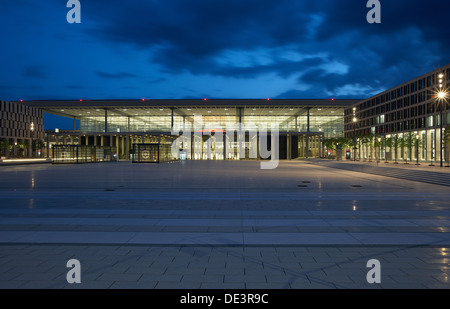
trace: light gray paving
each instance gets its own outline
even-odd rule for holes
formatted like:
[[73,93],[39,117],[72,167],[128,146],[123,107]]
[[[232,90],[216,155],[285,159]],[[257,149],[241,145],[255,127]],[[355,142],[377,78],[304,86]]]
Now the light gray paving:
[[[450,265],[450,193],[445,186],[417,181],[412,171],[403,172],[405,180],[396,171],[396,178],[341,169],[334,169],[301,161],[281,161],[277,170],[261,171],[255,161],[193,162],[155,165],[135,165],[127,162],[123,163],[71,166],[1,166],[0,174],[0,288],[74,288],[227,289],[264,288],[268,289],[331,288],[447,288]],[[77,258],[82,266],[82,284],[67,284],[67,260]],[[381,264],[382,284],[369,284],[366,279],[368,259],[378,259]],[[438,177],[444,182],[447,176]]]

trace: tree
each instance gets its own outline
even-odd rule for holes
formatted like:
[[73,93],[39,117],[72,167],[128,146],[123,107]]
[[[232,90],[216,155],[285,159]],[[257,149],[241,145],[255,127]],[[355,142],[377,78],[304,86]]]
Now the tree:
[[397,160],[398,156],[398,147],[401,145],[402,139],[399,135],[395,135],[393,136],[392,136],[386,140],[386,145],[392,149],[393,147],[394,149],[394,164],[398,164]]
[[364,135],[362,134],[358,134],[356,138],[357,138],[357,146],[359,155],[358,156],[360,161],[361,159],[361,151],[363,143]]
[[[373,135],[371,134],[367,135],[365,135],[361,137],[360,142],[363,146],[372,148],[373,140]],[[369,162],[371,162],[372,154],[372,152],[369,157]],[[364,157],[364,161],[366,160]]]
[[[412,149],[414,146],[416,142],[416,140],[415,136],[412,132],[408,132],[404,138],[404,148],[405,146],[408,150],[409,154],[409,158],[412,158]],[[407,157],[406,159],[406,164],[407,162]]]
[[334,137],[336,138],[331,138],[324,140],[324,146],[328,149],[338,150],[342,149],[347,148],[353,143],[352,138],[340,137]]
[[376,135],[373,135],[373,145],[377,154],[375,157],[377,158],[377,161],[380,161],[381,153],[382,138],[378,134],[374,134]]
[[327,149],[331,149],[335,150],[335,143],[333,138],[327,138],[329,139],[325,139],[323,143],[324,143],[324,145]]
[[6,146],[6,141],[2,139],[0,141],[0,156],[6,156],[6,154],[4,154]]
[[32,145],[32,152],[34,152],[38,149],[41,149],[45,147],[45,143],[41,140],[33,140]]
[[423,148],[423,140],[419,137],[418,139],[417,136],[419,135],[415,136],[415,144],[414,144],[416,148],[416,160],[418,160],[419,154],[419,149]]

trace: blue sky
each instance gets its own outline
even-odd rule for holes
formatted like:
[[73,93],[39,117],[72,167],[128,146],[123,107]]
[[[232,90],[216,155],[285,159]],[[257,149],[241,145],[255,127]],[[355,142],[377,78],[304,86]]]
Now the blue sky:
[[0,3],[0,30],[1,36],[0,59],[0,100],[78,99],[120,99],[151,98],[158,99],[211,98],[365,98],[449,63],[449,28],[447,24],[449,9],[441,1],[381,0],[382,24],[369,24],[366,20],[366,0],[317,0],[313,1],[289,0],[189,0],[127,1],[81,0],[81,24],[69,24],[66,20],[67,9],[65,0],[5,0]]

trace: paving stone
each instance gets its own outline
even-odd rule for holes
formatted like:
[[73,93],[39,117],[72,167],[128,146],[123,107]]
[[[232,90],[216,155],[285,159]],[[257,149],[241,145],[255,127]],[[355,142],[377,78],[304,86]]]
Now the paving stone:
[[[49,244],[37,243],[13,244],[6,240],[0,244],[0,286],[40,288],[128,288],[176,288],[367,288],[371,289],[408,287],[415,288],[447,288],[450,269],[450,242],[446,242],[448,237],[450,212],[449,194],[447,188],[421,183],[342,170],[333,174],[323,173],[324,169],[299,161],[280,161],[280,168],[271,176],[249,169],[255,162],[215,162],[214,171],[221,170],[225,180],[217,190],[193,189],[176,181],[184,171],[166,165],[150,166],[166,171],[162,179],[150,179],[134,166],[126,163],[117,165],[122,175],[119,183],[127,182],[127,189],[120,189],[112,200],[86,190],[86,185],[99,190],[101,171],[108,173],[112,171],[99,167],[68,167],[61,184],[69,173],[75,173],[64,192],[52,190],[52,199],[44,198],[45,192],[38,188],[31,192],[21,189],[23,180],[15,176],[6,183],[0,178],[0,184],[17,187],[21,197],[4,191],[0,197],[0,235],[5,239],[31,232],[35,238],[43,231],[54,238],[60,233],[83,233],[85,243],[71,243],[70,237],[59,237],[68,243]],[[69,286],[65,279],[68,269],[64,264],[71,258],[80,259],[82,266],[82,286]],[[218,181],[216,176],[210,177],[203,166],[213,162],[186,162],[203,168],[201,172],[188,166],[189,173],[183,176],[191,186],[207,178],[207,185]],[[382,285],[369,285],[366,279],[366,262],[373,257],[381,261]],[[287,190],[289,182],[297,184],[299,172],[306,179],[320,179],[324,188],[320,190],[311,184],[310,191],[299,194],[297,187]],[[124,235],[133,235],[145,232],[140,239],[152,239],[147,243],[130,244]],[[364,192],[348,189],[354,180],[363,179]],[[251,185],[239,175],[244,171],[250,175],[257,175]],[[48,171],[35,170],[43,180],[56,170],[50,167]],[[264,243],[243,243],[244,234]],[[78,174],[80,169],[93,180],[87,184]],[[97,233],[104,233],[101,239],[112,243],[93,243]],[[443,238],[444,242],[434,248],[429,241]],[[36,208],[26,208],[32,193]],[[419,238],[428,241],[423,247],[415,245]],[[357,243],[335,243],[343,240],[358,239]],[[179,244],[176,237],[188,239],[188,243]],[[20,218],[21,224],[5,224]],[[380,242],[369,246],[365,240]],[[161,225],[155,225],[153,219],[160,221]],[[27,176],[16,170],[15,175]],[[274,241],[269,241],[260,235],[265,235]],[[97,220],[99,224],[85,224]],[[398,243],[390,243],[391,239],[397,239]],[[59,222],[70,219],[65,225]],[[356,204],[358,211],[351,211]],[[330,243],[311,242],[322,240]]]
[[130,282],[116,281],[108,288],[113,289],[153,289],[157,286],[157,282],[144,281],[145,282]]

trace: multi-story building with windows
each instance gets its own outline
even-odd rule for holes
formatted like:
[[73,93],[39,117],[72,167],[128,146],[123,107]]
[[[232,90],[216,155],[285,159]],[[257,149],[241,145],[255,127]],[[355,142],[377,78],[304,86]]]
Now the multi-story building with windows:
[[39,141],[43,141],[44,137],[44,111],[38,108],[28,106],[19,102],[12,102],[0,101],[0,149],[1,157],[28,157],[39,156]]
[[[441,126],[443,136],[446,128],[450,125],[450,111],[448,90],[450,85],[450,64],[440,68],[361,101],[345,110],[345,136],[358,138],[356,155],[364,159],[377,157],[383,159],[393,160],[396,152],[399,159],[427,161],[431,162],[446,159],[445,139],[441,150]],[[377,146],[373,154],[373,142],[370,146],[362,144],[363,137],[372,136]],[[391,141],[393,137],[399,137],[404,140],[395,147]]]

